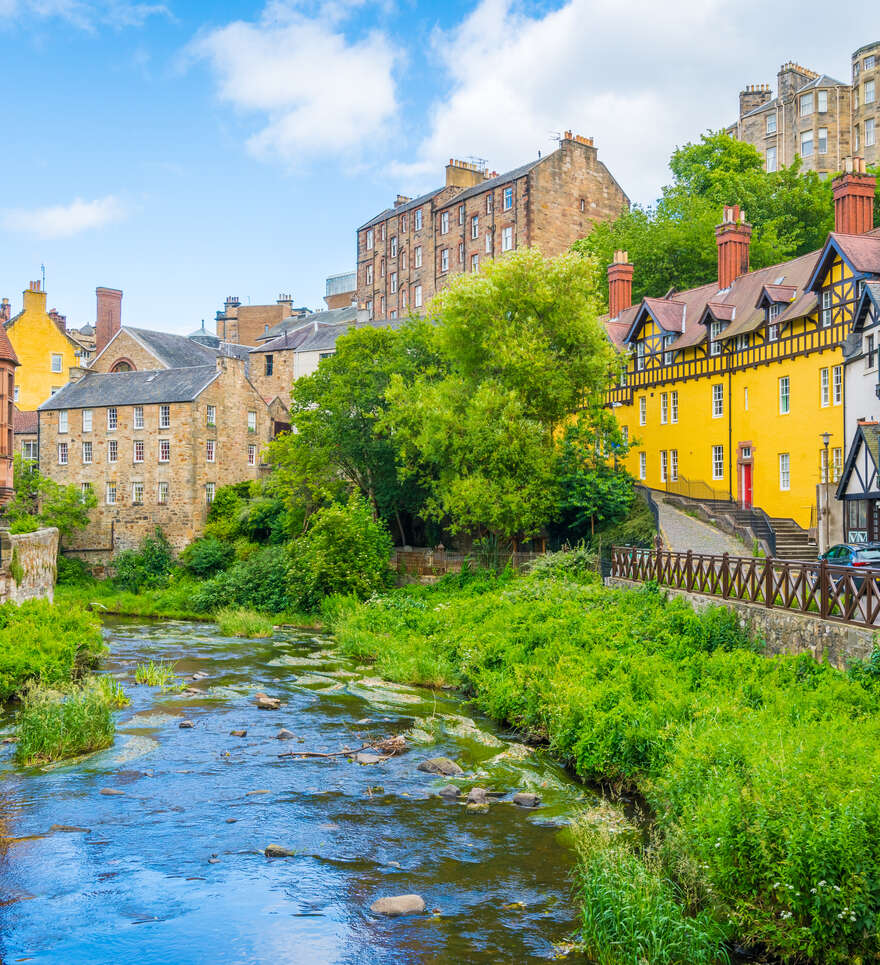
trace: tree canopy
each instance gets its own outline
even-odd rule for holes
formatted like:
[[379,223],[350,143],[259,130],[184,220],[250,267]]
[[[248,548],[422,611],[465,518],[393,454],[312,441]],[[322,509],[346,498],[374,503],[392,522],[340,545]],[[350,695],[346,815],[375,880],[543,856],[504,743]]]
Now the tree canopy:
[[[800,160],[776,172],[766,173],[761,155],[754,147],[722,133],[703,135],[699,142],[676,149],[670,160],[672,180],[653,207],[635,206],[614,222],[597,225],[588,237],[575,243],[575,250],[592,255],[601,267],[611,263],[615,249],[625,249],[636,268],[633,284],[634,302],[647,295],[662,296],[671,288],[680,290],[710,282],[717,277],[717,257],[714,233],[724,205],[739,204],[753,228],[750,256],[752,268],[764,267],[821,247],[833,225],[833,203],[830,181],[813,172],[802,173]],[[607,295],[607,280],[602,280],[602,292]]]

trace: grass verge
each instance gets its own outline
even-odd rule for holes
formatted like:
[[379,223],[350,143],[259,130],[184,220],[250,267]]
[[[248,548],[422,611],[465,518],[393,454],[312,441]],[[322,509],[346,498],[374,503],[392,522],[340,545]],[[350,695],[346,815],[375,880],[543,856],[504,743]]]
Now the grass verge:
[[214,616],[222,635],[252,638],[267,638],[272,636],[274,632],[274,624],[271,618],[265,614],[243,608],[232,609],[231,608],[219,610]]

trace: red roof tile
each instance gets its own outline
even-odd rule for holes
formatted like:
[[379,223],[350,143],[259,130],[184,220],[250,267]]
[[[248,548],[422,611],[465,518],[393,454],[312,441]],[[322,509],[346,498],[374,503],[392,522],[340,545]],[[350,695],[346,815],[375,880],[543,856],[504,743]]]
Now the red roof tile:
[[15,433],[30,434],[36,434],[38,430],[38,412],[35,410],[29,410],[23,411],[14,406],[13,409],[13,425]]

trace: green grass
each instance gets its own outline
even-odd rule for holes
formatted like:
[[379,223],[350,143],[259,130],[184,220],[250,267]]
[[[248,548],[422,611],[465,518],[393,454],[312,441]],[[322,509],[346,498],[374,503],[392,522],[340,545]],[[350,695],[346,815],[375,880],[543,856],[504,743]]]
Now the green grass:
[[174,665],[169,663],[150,661],[138,664],[135,671],[135,684],[159,687],[164,691],[179,690],[185,685],[177,679]]
[[120,682],[111,677],[104,675],[94,679],[106,703],[113,709],[120,709],[130,704],[130,700]]
[[64,685],[78,678],[89,668],[94,666],[105,649],[98,619],[74,604],[50,603],[44,600],[29,600],[20,606],[10,603],[0,605],[0,702],[21,693],[30,683],[40,683],[50,686]]
[[272,636],[274,632],[274,624],[271,618],[265,614],[243,608],[229,608],[218,611],[214,616],[222,635],[252,638],[267,638]]
[[653,965],[717,965],[730,961],[725,947],[726,931],[705,911],[693,916],[685,913],[686,897],[664,871],[661,863],[655,857],[642,855],[633,843],[620,835],[613,836],[585,824],[574,826],[575,844],[579,859],[576,890],[582,906],[581,937],[584,951],[596,965],[628,965],[645,961]]
[[105,688],[96,682],[90,682],[65,694],[38,686],[30,689],[24,697],[17,719],[16,762],[25,765],[42,764],[103,749],[113,743],[115,727],[111,712],[111,706]]
[[461,685],[484,712],[546,742],[553,753],[584,780],[640,792],[654,817],[655,856],[664,877],[675,885],[665,898],[691,895],[681,913],[692,918],[706,912],[743,942],[760,944],[782,960],[845,963],[875,955],[880,908],[880,799],[875,790],[880,768],[880,676],[869,666],[844,674],[805,655],[764,657],[743,633],[732,610],[718,606],[698,615],[682,600],[668,600],[656,590],[611,590],[594,579],[551,568],[522,578],[479,576],[470,579],[402,589],[361,604],[335,598],[323,610],[343,652],[374,664],[379,675],[402,682]]

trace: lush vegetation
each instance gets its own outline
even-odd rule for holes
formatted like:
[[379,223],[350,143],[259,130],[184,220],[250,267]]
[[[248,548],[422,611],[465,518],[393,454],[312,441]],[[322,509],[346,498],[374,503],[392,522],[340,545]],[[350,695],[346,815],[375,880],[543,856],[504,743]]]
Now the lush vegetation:
[[[640,864],[618,863],[621,873],[645,876],[625,887],[629,911],[620,910],[622,884],[605,875],[608,907],[595,907],[585,921],[585,937],[618,936],[621,954],[606,961],[635,961],[629,937],[660,914],[677,941],[691,942],[695,961],[724,956],[718,937],[724,932],[792,961],[851,962],[875,953],[880,897],[880,808],[874,782],[880,763],[880,691],[873,663],[844,675],[808,656],[764,658],[745,636],[731,610],[715,607],[698,616],[682,601],[667,601],[657,590],[612,591],[559,558],[521,579],[482,573],[443,581],[434,588],[405,588],[360,604],[335,597],[324,609],[341,647],[392,679],[464,686],[481,709],[543,741],[584,780],[640,792],[653,815],[655,833]],[[597,868],[594,843],[584,855],[585,867]]]
[[6,700],[22,692],[28,684],[38,683],[54,687],[64,685],[81,676],[86,669],[94,665],[104,649],[100,627],[96,618],[77,607],[54,606],[45,600],[32,600],[21,604],[7,603],[0,606],[0,700]]
[[62,485],[41,474],[35,461],[23,459],[19,453],[14,456],[13,499],[4,507],[4,518],[13,533],[32,532],[41,527],[58,527],[60,534],[60,540],[62,544],[78,529],[84,528],[88,523],[89,510],[97,506],[97,499],[91,489],[84,493],[76,484]]
[[636,266],[632,297],[637,301],[646,295],[661,297],[671,288],[686,289],[717,279],[717,253],[714,232],[724,205],[739,204],[753,228],[749,259],[753,268],[761,268],[822,247],[833,226],[833,204],[830,181],[813,172],[801,172],[799,158],[791,166],[772,173],[765,172],[762,155],[752,146],[721,133],[704,135],[699,142],[676,149],[669,162],[673,181],[663,189],[661,197],[652,207],[635,206],[612,223],[601,224],[573,247],[594,257],[600,265],[610,265],[615,249],[625,249]]
[[215,618],[221,633],[225,635],[250,638],[267,638],[272,636],[274,632],[274,625],[272,620],[264,614],[242,608],[221,610],[216,614]]
[[41,764],[98,750],[110,746],[113,742],[115,727],[111,709],[125,699],[115,688],[103,686],[94,679],[82,686],[71,688],[64,694],[41,686],[31,689],[24,695],[21,708],[17,716],[17,740],[15,754],[17,762],[27,765]]
[[180,689],[183,684],[177,679],[174,665],[166,662],[150,660],[144,663],[138,664],[135,670],[135,683],[160,688],[165,691]]

